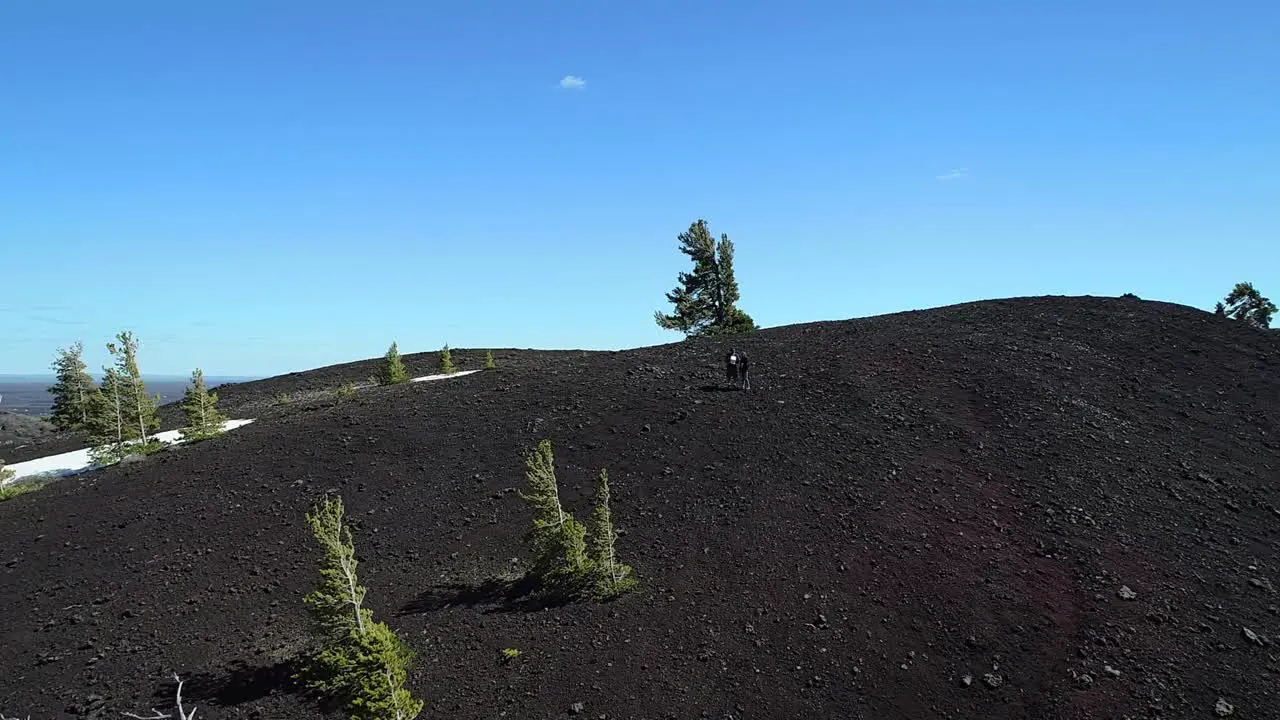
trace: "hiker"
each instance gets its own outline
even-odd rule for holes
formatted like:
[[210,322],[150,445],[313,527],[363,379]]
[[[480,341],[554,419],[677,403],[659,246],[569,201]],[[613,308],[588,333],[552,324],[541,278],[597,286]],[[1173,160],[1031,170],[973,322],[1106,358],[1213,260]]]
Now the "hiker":
[[736,383],[739,389],[750,390],[749,367],[749,359],[744,353],[740,353],[735,349],[731,349],[727,355],[725,360],[726,364],[726,376],[729,381]]

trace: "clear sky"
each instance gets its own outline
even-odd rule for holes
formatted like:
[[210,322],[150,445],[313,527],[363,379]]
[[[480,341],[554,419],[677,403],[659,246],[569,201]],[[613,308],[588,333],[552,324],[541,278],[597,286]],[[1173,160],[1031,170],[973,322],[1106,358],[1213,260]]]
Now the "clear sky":
[[675,237],[700,217],[735,240],[742,307],[764,326],[853,317],[1019,294],[1136,294],[1210,309],[1237,281],[1249,280],[1274,299],[1280,292],[1280,3],[1257,0],[968,0],[622,1],[244,0],[197,1],[4,0],[0,13],[0,372],[43,372],[58,347],[82,339],[91,367],[108,362],[103,344],[122,328],[138,333],[144,373],[272,374],[382,354],[394,338],[404,352],[453,347],[623,348],[678,340],[651,319],[687,264]]

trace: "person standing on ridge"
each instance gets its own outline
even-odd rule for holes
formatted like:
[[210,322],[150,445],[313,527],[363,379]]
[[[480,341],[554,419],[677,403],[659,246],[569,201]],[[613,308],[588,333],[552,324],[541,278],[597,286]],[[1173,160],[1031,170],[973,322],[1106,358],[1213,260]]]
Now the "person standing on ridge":
[[745,353],[739,353],[736,348],[732,348],[725,358],[726,368],[726,376],[729,381],[736,383],[739,389],[750,390],[749,367],[749,360]]

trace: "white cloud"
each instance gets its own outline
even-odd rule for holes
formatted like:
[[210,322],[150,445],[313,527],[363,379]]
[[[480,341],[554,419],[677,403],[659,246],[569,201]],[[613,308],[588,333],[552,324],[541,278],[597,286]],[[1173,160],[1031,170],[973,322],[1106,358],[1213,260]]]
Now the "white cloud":
[[936,179],[945,181],[959,179],[967,176],[968,172],[968,168],[957,168],[949,171],[949,172],[942,174],[936,176]]
[[559,87],[567,89],[581,89],[585,87],[585,80],[579,77],[572,75],[567,75],[559,81]]

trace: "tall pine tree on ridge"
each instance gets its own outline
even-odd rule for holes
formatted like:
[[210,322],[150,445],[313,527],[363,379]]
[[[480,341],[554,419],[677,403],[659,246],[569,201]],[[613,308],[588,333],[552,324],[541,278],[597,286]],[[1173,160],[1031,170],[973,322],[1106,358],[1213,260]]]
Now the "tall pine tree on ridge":
[[680,331],[689,337],[746,333],[757,329],[753,319],[736,305],[740,295],[733,267],[734,246],[727,234],[722,234],[718,243],[711,234],[705,220],[699,219],[684,233],[679,236],[680,251],[694,262],[693,272],[681,272],[678,277],[679,285],[665,296],[674,307],[674,312],[666,314],[656,310],[654,317],[657,324],[664,329]]

